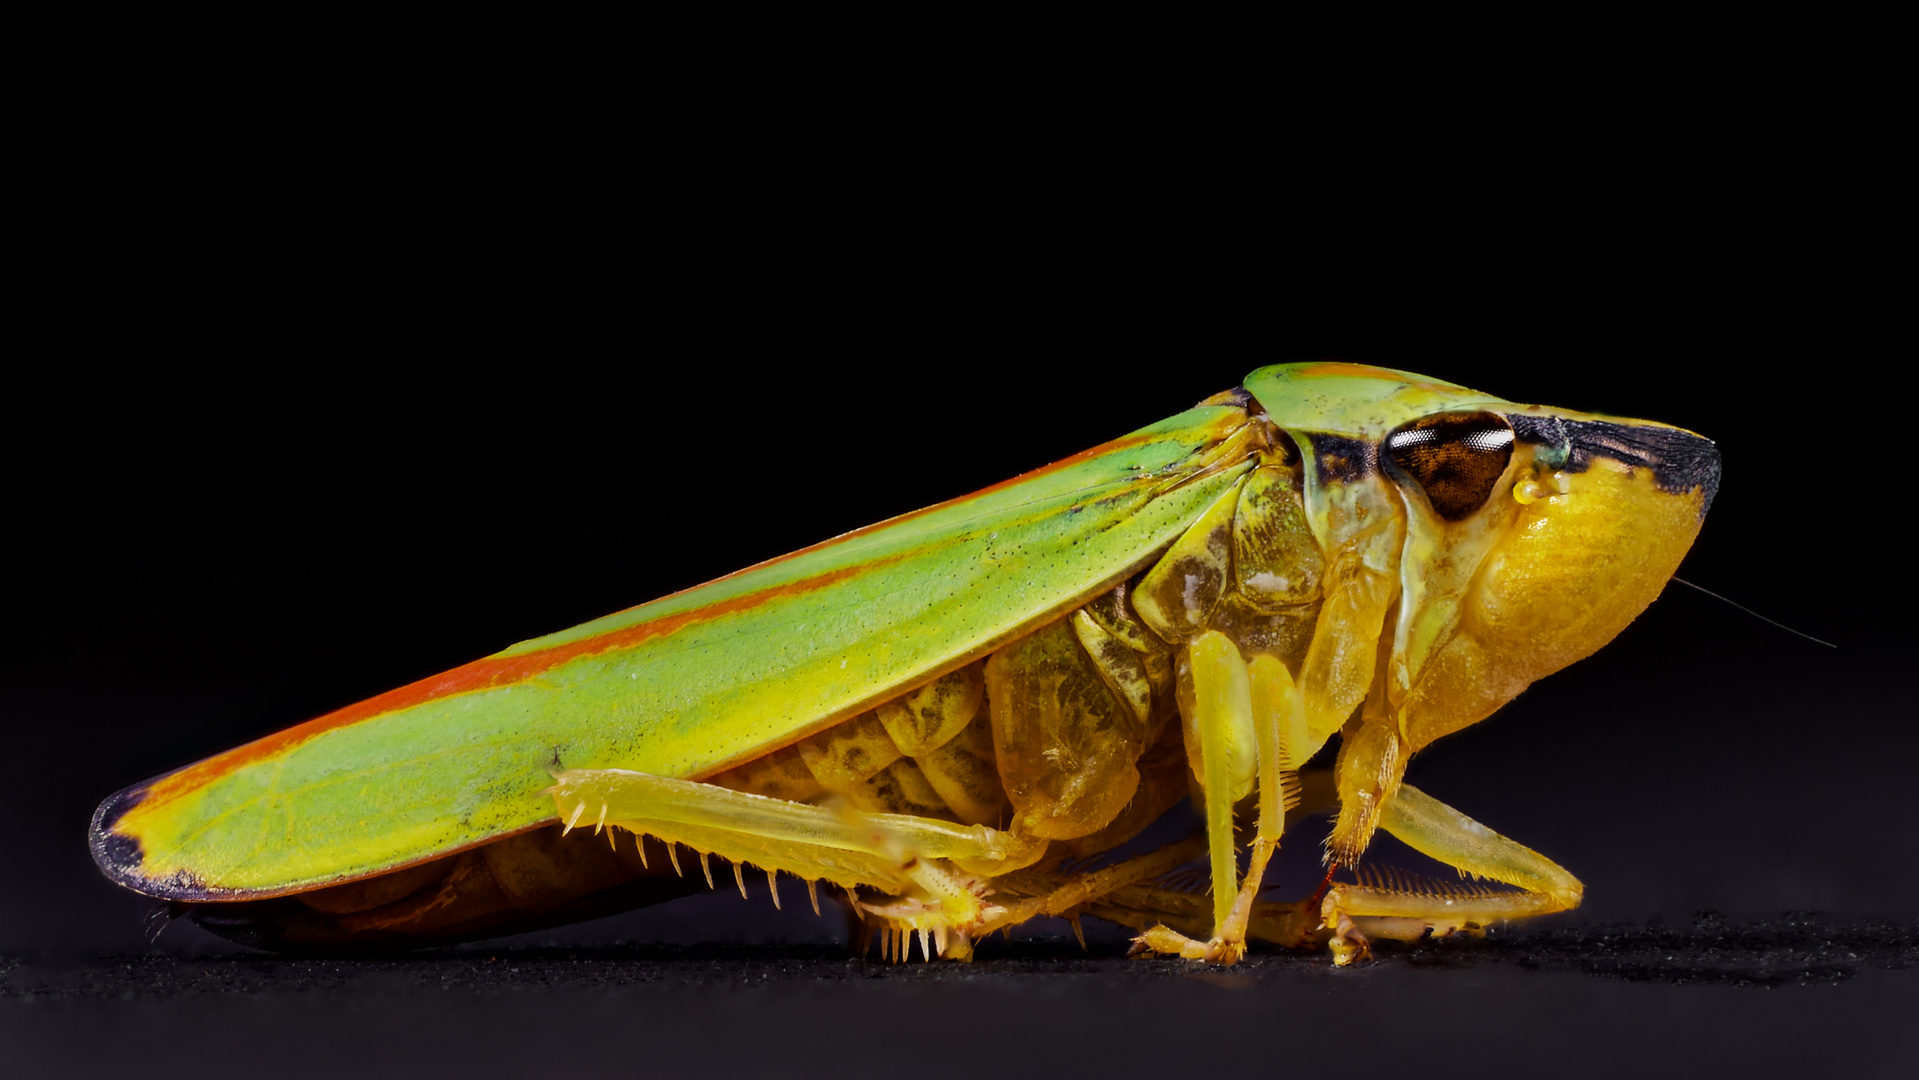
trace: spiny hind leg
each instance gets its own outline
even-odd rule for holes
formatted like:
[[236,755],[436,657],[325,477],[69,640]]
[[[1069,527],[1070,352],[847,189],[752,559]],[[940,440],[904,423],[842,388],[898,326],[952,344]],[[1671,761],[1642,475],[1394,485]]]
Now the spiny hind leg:
[[[1285,748],[1290,740],[1304,741],[1305,705],[1284,664],[1269,656],[1257,656],[1250,664],[1243,660],[1236,645],[1223,634],[1207,630],[1187,645],[1193,693],[1190,731],[1198,737],[1206,803],[1207,834],[1213,884],[1213,917],[1209,939],[1203,941],[1162,922],[1147,928],[1136,941],[1134,954],[1157,953],[1222,964],[1234,964],[1244,952],[1258,891],[1284,827],[1285,811],[1299,802],[1298,776]],[[1242,885],[1234,889],[1237,867],[1233,843],[1233,781],[1228,765],[1231,742],[1250,729],[1257,761],[1258,819],[1248,872]]]
[[828,808],[735,791],[712,785],[614,769],[558,772],[550,792],[569,830],[591,821],[596,829],[613,826],[697,850],[704,869],[708,853],[732,861],[744,893],[740,864],[751,863],[772,875],[785,871],[811,883],[825,879],[850,891],[863,887],[888,895],[891,900],[861,906],[887,935],[884,948],[893,956],[903,958],[903,935],[918,932],[924,948],[930,936],[938,938],[942,955],[970,956],[969,941],[999,908],[984,901],[986,879],[1030,865],[1044,854],[1046,843],[978,825],[964,826],[931,818]]
[[1412,882],[1373,872],[1358,885],[1336,884],[1327,891],[1320,909],[1324,927],[1332,932],[1331,946],[1336,964],[1345,965],[1368,953],[1368,936],[1412,940],[1427,935],[1480,934],[1488,923],[1569,910],[1579,905],[1584,886],[1568,872],[1540,854],[1498,834],[1403,782],[1381,811],[1380,826],[1415,849],[1466,874],[1516,886],[1521,892],[1491,892],[1475,887]]

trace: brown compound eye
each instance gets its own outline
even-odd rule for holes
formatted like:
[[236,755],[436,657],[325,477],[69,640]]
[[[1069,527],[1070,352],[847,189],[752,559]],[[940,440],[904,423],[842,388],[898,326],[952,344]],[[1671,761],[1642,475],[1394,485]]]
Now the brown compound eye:
[[1398,428],[1384,441],[1385,456],[1405,475],[1421,486],[1434,510],[1446,521],[1459,521],[1478,511],[1486,502],[1507,467],[1513,451],[1514,433],[1506,419],[1491,412],[1437,414]]

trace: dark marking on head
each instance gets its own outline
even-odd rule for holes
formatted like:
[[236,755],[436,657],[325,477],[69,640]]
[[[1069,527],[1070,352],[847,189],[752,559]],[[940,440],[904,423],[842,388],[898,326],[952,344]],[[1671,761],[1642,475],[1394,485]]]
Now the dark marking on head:
[[1535,453],[1535,461],[1545,468],[1560,469],[1565,465],[1570,452],[1570,437],[1566,430],[1566,422],[1556,416],[1541,416],[1523,413],[1505,414],[1518,442],[1540,448]]
[[1438,414],[1421,418],[1394,431],[1384,442],[1385,457],[1397,473],[1413,482],[1425,494],[1434,511],[1446,521],[1458,522],[1482,509],[1510,463],[1515,435],[1505,418],[1488,412]]
[[1372,443],[1324,433],[1308,433],[1307,438],[1312,447],[1321,483],[1351,483],[1373,474],[1377,467],[1376,449]]
[[1557,449],[1556,459],[1542,463],[1572,473],[1585,472],[1595,458],[1607,458],[1631,468],[1650,468],[1658,489],[1675,495],[1701,489],[1703,496],[1700,512],[1702,517],[1715,498],[1721,471],[1720,457],[1714,442],[1682,430],[1659,426],[1508,414],[1520,441]]

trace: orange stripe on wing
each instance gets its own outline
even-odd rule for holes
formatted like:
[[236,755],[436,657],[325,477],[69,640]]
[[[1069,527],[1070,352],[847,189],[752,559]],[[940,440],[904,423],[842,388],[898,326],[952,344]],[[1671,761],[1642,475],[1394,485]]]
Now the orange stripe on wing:
[[826,588],[905,557],[896,555],[724,600],[529,654],[483,658],[343,708],[209,758],[154,781],[141,802],[156,806],[232,771],[291,749],[325,732],[443,698],[520,683],[581,657],[626,648],[675,632],[687,626],[755,608],[774,600]]
[[[907,557],[903,554],[833,571],[534,652],[510,656],[484,658],[370,698],[214,756],[155,780],[139,802],[156,807],[213,779],[289,750],[327,731],[458,694],[484,690],[522,682],[577,658],[631,646],[675,632],[686,626],[751,609],[778,598],[822,589]],[[1082,463],[1089,459],[1151,441],[1158,436],[1133,433],[971,493],[844,534],[668,596],[679,595],[814,552]],[[137,806],[128,812],[137,817]]]

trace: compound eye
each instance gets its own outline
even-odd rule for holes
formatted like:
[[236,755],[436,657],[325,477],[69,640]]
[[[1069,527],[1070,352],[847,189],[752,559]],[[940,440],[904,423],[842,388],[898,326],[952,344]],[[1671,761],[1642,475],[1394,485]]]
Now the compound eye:
[[1440,414],[1426,417],[1397,429],[1384,441],[1385,456],[1404,474],[1416,482],[1425,493],[1433,509],[1446,521],[1456,522],[1472,515],[1484,505],[1507,467],[1513,451],[1514,433],[1506,419],[1491,412]]

